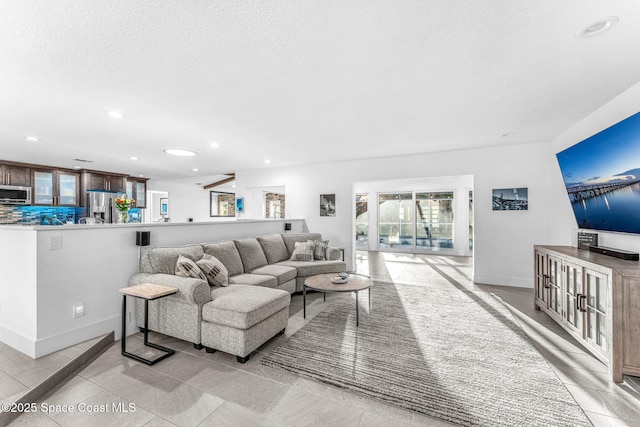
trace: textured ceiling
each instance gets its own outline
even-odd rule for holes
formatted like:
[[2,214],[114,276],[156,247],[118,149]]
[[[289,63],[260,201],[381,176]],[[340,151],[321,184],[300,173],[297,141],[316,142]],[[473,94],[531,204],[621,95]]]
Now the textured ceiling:
[[[217,174],[248,169],[359,158],[380,157],[549,140],[640,80],[640,1],[487,0],[305,1],[185,1],[1,0],[0,5],[0,159],[73,167],[80,158],[94,161],[84,167],[187,182],[203,181]],[[576,37],[577,30],[605,16],[618,16],[621,21],[610,31],[589,39]],[[191,158],[172,158],[161,151],[170,147],[188,148],[200,154]],[[120,109],[127,117],[119,120],[108,117],[106,110]],[[40,142],[25,142],[24,135],[38,135]],[[220,143],[216,150],[208,145],[213,141]]]

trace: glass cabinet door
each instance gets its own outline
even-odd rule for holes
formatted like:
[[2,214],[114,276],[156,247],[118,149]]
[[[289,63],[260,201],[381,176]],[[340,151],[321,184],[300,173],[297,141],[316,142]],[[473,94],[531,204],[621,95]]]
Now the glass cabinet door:
[[585,268],[585,276],[586,288],[585,290],[586,298],[583,298],[583,307],[586,311],[586,340],[595,348],[606,354],[608,347],[606,329],[606,321],[608,298],[608,287],[607,276],[592,270]]
[[127,198],[133,199],[133,182],[128,180],[127,180],[125,184],[126,188],[126,194]]
[[142,182],[136,182],[135,185],[135,195],[134,199],[136,200],[136,206],[139,207],[145,207],[146,205],[145,197],[146,195],[146,183]]
[[541,308],[547,308],[548,304],[547,277],[547,258],[546,254],[536,251],[535,269],[535,297],[541,304]]
[[39,171],[34,171],[33,175],[34,179],[33,188],[33,203],[37,205],[54,205],[54,175],[53,171],[49,172]]
[[570,263],[565,264],[564,312],[565,322],[569,324],[574,330],[583,335],[583,331],[584,315],[582,309],[582,300],[584,299],[583,270],[581,266],[574,265]]
[[562,260],[550,255],[548,257],[549,266],[548,270],[549,278],[548,284],[549,288],[549,307],[553,314],[555,314],[562,319],[562,295],[561,291],[562,279]]
[[77,206],[78,204],[77,196],[78,190],[78,175],[70,173],[58,172],[58,185],[59,193],[58,197],[57,204],[61,206]]

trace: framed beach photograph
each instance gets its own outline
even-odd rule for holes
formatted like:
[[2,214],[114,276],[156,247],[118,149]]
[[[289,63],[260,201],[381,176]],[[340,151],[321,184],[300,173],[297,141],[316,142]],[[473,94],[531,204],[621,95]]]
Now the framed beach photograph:
[[492,210],[528,210],[528,188],[510,188],[506,189],[492,189]]
[[335,194],[320,194],[320,217],[324,216],[335,217],[336,215]]

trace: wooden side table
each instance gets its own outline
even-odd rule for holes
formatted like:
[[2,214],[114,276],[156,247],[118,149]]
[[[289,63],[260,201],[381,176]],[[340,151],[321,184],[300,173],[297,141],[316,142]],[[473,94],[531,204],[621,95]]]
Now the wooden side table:
[[[161,298],[165,296],[173,294],[177,292],[178,288],[148,283],[141,284],[119,289],[119,292],[123,294],[122,315],[122,326],[121,355],[129,357],[149,365],[152,365],[170,356],[176,352],[173,350],[148,341],[148,305],[149,301]],[[150,360],[126,351],[126,305],[127,295],[144,299],[145,310],[144,335],[144,345],[160,350],[166,353],[160,357],[153,360]]]

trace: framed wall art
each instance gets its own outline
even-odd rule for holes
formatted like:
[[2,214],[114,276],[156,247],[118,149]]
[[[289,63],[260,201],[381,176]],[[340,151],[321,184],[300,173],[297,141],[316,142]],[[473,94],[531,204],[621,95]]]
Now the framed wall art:
[[528,188],[510,188],[506,189],[492,189],[492,210],[528,210]]
[[320,194],[320,215],[321,217],[325,216],[334,217],[336,216],[335,194]]

